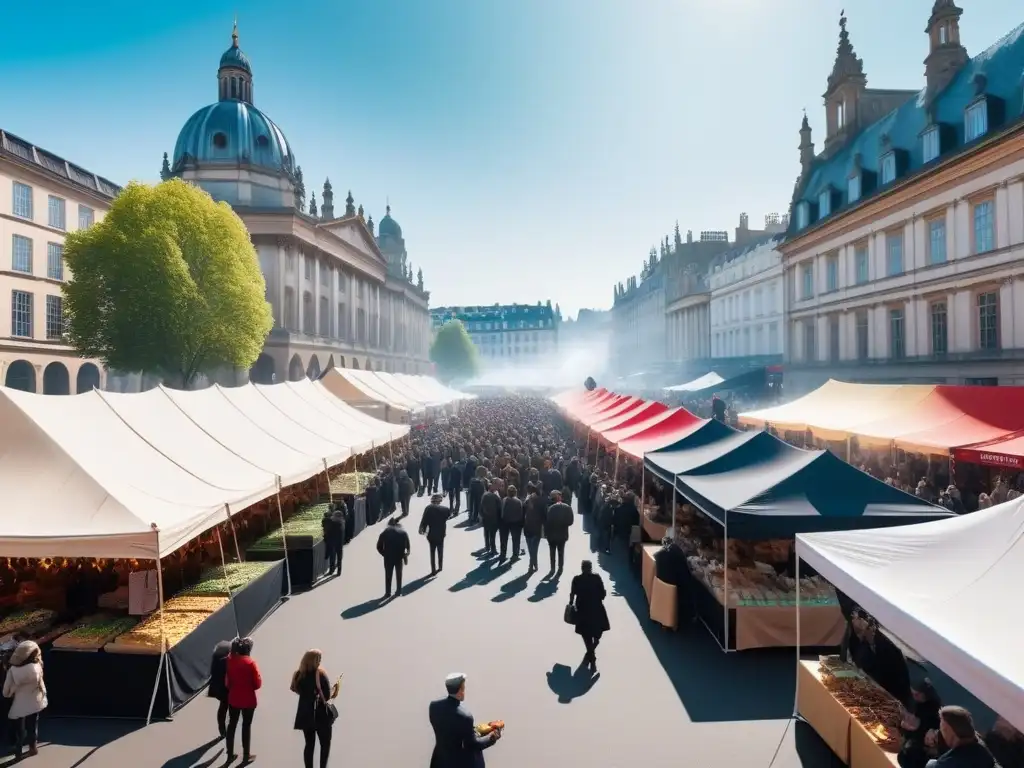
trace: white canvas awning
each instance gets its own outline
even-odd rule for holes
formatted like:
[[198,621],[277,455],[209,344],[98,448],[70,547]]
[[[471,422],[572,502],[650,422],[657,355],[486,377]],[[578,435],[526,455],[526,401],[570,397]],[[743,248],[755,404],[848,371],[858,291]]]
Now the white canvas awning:
[[330,425],[349,446],[353,453],[361,453],[369,450],[376,444],[381,442],[379,433],[364,423],[354,419],[348,414],[323,401],[314,390],[314,384],[308,380],[297,382],[290,382],[273,389],[268,395],[272,394],[276,403],[290,413],[299,408],[315,413],[324,425]]
[[396,378],[412,383],[430,396],[448,403],[462,400],[475,399],[476,395],[466,393],[446,386],[433,377],[407,374],[394,374]]
[[696,392],[722,383],[725,380],[715,372],[710,372],[690,382],[665,388],[665,391],[676,392]]
[[406,424],[396,424],[377,419],[350,405],[334,395],[320,382],[310,382],[310,387],[306,388],[304,382],[300,382],[296,385],[302,385],[303,396],[315,404],[321,404],[340,412],[344,418],[362,426],[371,437],[374,444],[378,446],[406,436],[410,430],[410,426]]
[[319,380],[332,394],[347,403],[358,406],[382,406],[398,410],[406,420],[411,412],[424,412],[424,406],[396,393],[387,393],[372,372],[349,369],[333,368]]
[[448,401],[433,396],[423,391],[415,377],[411,380],[399,378],[397,375],[378,371],[375,375],[392,390],[396,392],[426,408],[436,408],[443,407]]
[[1016,585],[1024,582],[1024,497],[985,510],[940,521],[900,527],[845,532],[800,534],[796,537],[797,554],[893,633],[1020,730],[1024,730],[1024,660],[1019,651],[1019,619],[1011,603]]

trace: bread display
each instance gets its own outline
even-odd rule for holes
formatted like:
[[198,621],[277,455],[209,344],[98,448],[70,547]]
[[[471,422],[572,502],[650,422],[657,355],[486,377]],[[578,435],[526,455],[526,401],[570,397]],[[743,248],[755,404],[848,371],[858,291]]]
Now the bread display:
[[855,665],[842,662],[836,656],[822,657],[819,663],[819,671],[823,685],[865,730],[882,750],[891,753],[897,753],[901,745],[900,723],[902,718],[901,705],[892,696],[867,677]]
[[109,642],[119,635],[130,630],[137,624],[137,620],[131,617],[99,615],[86,618],[80,625],[60,636],[53,641],[53,647],[71,650],[85,650],[96,651],[101,649]]

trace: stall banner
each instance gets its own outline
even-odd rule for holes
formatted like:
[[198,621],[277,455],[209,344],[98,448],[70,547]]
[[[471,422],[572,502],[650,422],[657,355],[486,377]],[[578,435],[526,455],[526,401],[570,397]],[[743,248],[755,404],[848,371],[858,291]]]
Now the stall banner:
[[964,449],[958,448],[953,451],[955,461],[1019,470],[1024,468],[1024,457],[996,452],[973,449]]
[[129,615],[143,615],[153,612],[158,606],[159,601],[158,588],[158,579],[156,570],[149,570],[129,573]]

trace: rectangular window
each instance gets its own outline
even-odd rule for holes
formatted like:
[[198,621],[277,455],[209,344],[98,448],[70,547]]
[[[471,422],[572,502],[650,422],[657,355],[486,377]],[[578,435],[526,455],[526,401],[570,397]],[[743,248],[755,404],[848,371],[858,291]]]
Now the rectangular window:
[[840,322],[839,317],[834,316],[829,319],[829,360],[837,363],[840,359]]
[[855,280],[857,285],[866,284],[869,280],[869,267],[868,248],[865,246],[859,246],[855,248]]
[[859,173],[848,179],[848,202],[852,203],[860,199],[861,195],[861,176]]
[[940,152],[940,135],[938,125],[927,130],[922,136],[922,148],[923,162],[927,163],[939,156]]
[[995,246],[995,232],[994,209],[993,201],[987,200],[974,205],[973,212],[974,252],[980,254],[993,250]]
[[48,243],[47,252],[47,277],[56,280],[64,280],[64,275],[63,268],[64,264],[63,259],[63,245],[56,243]]
[[31,239],[18,235],[13,235],[12,242],[12,257],[11,270],[31,274],[32,272],[32,260],[33,242]]
[[12,294],[12,336],[29,338],[33,336],[32,328],[33,310],[32,294],[24,291],[14,290]]
[[15,181],[13,184],[13,200],[12,211],[14,215],[28,219],[33,219],[33,189],[29,186]]
[[797,228],[802,229],[806,228],[809,222],[809,210],[806,201],[798,204],[796,213],[797,217]]
[[894,151],[883,156],[881,163],[881,184],[887,184],[895,180],[896,176],[896,157]]
[[861,311],[856,312],[855,321],[857,356],[857,360],[867,360],[869,356],[869,321],[867,311]]
[[819,219],[823,219],[829,215],[831,211],[831,190],[825,190],[819,194],[819,209],[818,211]]
[[890,233],[886,235],[886,258],[887,276],[901,275],[904,271],[903,262],[903,237],[902,233]]
[[330,273],[329,269],[325,266],[321,266],[320,273],[320,285],[324,287],[330,287]]
[[977,300],[978,310],[979,348],[983,350],[995,350],[999,348],[998,318],[998,295],[994,292],[978,294]]
[[304,259],[304,274],[305,280],[310,281],[313,279],[313,258],[306,256]]
[[80,204],[78,207],[78,229],[86,229],[92,226],[95,217],[94,210],[89,207]]
[[778,327],[777,323],[771,323],[768,330],[768,345],[767,354],[775,354],[777,349],[778,341]]
[[930,310],[930,322],[932,354],[937,355],[945,355],[948,351],[948,339],[947,306],[945,301],[931,303]]
[[804,322],[804,359],[808,362],[815,362],[817,359],[816,336],[816,329],[815,320],[813,319]]
[[814,276],[812,264],[806,264],[801,267],[802,275],[802,289],[801,298],[805,300],[814,297]]
[[890,357],[894,359],[903,359],[906,353],[905,340],[905,317],[903,309],[890,309],[889,313],[890,331]]
[[839,263],[838,256],[834,254],[826,257],[826,290],[829,292],[837,291],[839,287]]
[[63,309],[62,297],[58,296],[46,295],[46,338],[49,340],[60,340],[64,338],[65,324]]
[[965,141],[969,142],[982,136],[987,132],[987,102],[982,100],[967,108],[965,115]]
[[65,204],[65,200],[56,196],[50,195],[48,198],[48,223],[50,227],[62,230],[66,229]]
[[947,257],[946,242],[946,223],[945,218],[939,218],[928,221],[928,258],[929,264],[935,264],[944,263]]

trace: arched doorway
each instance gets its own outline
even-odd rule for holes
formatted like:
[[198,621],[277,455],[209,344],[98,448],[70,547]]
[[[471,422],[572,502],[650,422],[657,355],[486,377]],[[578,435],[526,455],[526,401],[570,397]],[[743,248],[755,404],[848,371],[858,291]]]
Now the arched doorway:
[[265,354],[261,354],[249,372],[249,378],[250,382],[258,384],[271,384],[276,383],[276,366],[273,358]]
[[337,368],[338,367],[344,369],[346,366],[345,356],[339,356],[339,360]]
[[373,367],[372,362],[368,357],[365,363],[364,370],[371,371],[373,371]]
[[76,392],[80,394],[96,389],[101,389],[100,372],[97,366],[91,363],[85,363],[79,369],[76,378]]
[[321,369],[317,355],[313,354],[311,358],[306,370],[306,376],[311,380],[317,380],[321,373]]
[[44,370],[43,379],[43,393],[49,395],[70,395],[70,383],[68,370],[63,363],[55,361],[48,364]]
[[16,360],[8,366],[5,377],[5,386],[9,388],[32,393],[36,392],[36,374],[34,366],[23,360]]
[[361,369],[360,368],[358,358],[353,358],[352,361],[352,369],[357,370]]
[[288,375],[289,381],[300,381],[305,375],[301,359],[296,352],[291,359],[289,365],[289,371]]

